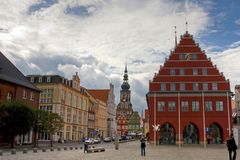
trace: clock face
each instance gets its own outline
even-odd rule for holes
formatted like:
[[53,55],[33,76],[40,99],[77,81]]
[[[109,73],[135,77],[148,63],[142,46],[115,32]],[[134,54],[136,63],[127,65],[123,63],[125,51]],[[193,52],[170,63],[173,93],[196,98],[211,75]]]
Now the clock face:
[[191,60],[191,54],[189,53],[188,52],[185,56],[185,60]]

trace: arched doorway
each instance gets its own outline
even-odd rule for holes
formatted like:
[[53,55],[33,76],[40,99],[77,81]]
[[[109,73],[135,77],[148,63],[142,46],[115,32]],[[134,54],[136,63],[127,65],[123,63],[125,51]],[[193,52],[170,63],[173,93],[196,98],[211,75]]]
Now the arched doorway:
[[170,123],[165,123],[165,124],[161,126],[160,133],[159,144],[175,144],[175,129],[173,127]]
[[216,123],[212,123],[209,127],[209,129],[207,129],[207,134],[206,132],[207,136],[206,134],[207,138],[207,143],[210,144],[221,144],[222,142],[222,129],[220,125]]
[[190,123],[184,127],[183,136],[184,145],[185,144],[198,144],[199,142],[199,131],[197,127],[192,123]]

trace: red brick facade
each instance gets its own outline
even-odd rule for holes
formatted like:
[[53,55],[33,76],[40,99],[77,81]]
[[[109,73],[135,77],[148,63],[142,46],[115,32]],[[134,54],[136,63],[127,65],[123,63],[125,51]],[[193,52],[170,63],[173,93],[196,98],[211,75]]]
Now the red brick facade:
[[[182,143],[187,144],[220,143],[224,143],[229,135],[229,128],[232,128],[231,94],[229,80],[226,80],[224,76],[206,55],[204,51],[198,46],[193,39],[193,36],[186,32],[181,38],[179,43],[171,53],[169,57],[160,68],[158,72],[149,83],[149,91],[147,95],[147,100],[149,112],[149,121],[150,141],[155,141],[161,144],[175,144]],[[152,125],[160,123],[160,128],[154,133]]]

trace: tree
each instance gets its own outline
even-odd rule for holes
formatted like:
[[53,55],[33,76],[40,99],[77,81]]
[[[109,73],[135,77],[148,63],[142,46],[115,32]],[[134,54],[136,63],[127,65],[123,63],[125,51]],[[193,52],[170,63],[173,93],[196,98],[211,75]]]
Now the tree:
[[8,102],[3,104],[2,104],[0,113],[1,117],[0,123],[0,128],[1,132],[9,138],[10,142],[12,148],[14,148],[14,142],[16,135],[25,134],[30,131],[32,125],[33,119],[33,110],[28,107],[24,104],[20,102]]
[[46,129],[47,123],[48,118],[49,114],[47,111],[41,110],[34,110],[33,115],[34,115],[33,118],[33,125],[32,125],[34,137],[33,144],[35,148],[37,145],[37,133],[39,133],[39,131],[44,130]]
[[51,142],[50,144],[52,148],[53,145],[53,135],[57,132],[61,131],[63,126],[63,120],[61,116],[56,113],[49,113],[47,121],[46,129],[50,135]]

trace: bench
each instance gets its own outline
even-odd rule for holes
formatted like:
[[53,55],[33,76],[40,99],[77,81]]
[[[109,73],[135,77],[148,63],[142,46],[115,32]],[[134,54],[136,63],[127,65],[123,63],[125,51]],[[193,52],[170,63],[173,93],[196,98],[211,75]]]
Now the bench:
[[106,151],[105,150],[105,148],[92,146],[89,146],[87,150],[87,153],[102,152]]

